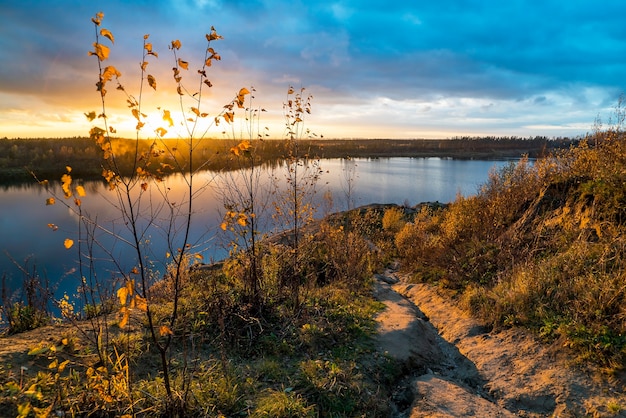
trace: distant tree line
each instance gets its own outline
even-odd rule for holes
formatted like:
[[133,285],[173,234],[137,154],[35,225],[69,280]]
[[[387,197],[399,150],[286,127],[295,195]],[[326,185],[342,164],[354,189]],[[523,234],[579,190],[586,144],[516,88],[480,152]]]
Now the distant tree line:
[[[440,157],[472,159],[515,158],[526,154],[532,158],[544,155],[555,149],[567,148],[577,143],[579,139],[561,138],[550,138],[542,136],[528,138],[514,137],[456,137],[444,139],[315,139],[303,142],[303,152],[315,158],[374,158],[397,157]],[[71,165],[75,178],[100,179],[103,151],[87,138],[73,137],[69,138],[34,138],[0,139],[0,183],[7,184],[32,180],[34,174],[40,179],[52,180],[64,173],[66,165]],[[194,159],[192,166],[215,171],[232,169],[232,155],[229,150],[236,141],[219,139],[205,139],[193,153]],[[120,139],[113,140],[118,165],[127,172],[134,167],[136,146],[140,155],[150,153],[153,142],[148,140],[138,140]],[[255,151],[264,164],[277,164],[286,154],[286,140],[266,140],[257,142]],[[175,169],[165,156],[152,153],[150,157],[153,169],[166,176]],[[159,142],[158,146],[173,150],[182,157],[189,154],[184,140],[166,139]]]

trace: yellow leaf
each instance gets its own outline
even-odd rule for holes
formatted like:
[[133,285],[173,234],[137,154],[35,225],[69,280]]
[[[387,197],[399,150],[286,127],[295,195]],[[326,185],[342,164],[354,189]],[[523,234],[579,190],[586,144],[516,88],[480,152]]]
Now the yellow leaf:
[[161,137],[165,136],[167,134],[167,130],[161,127],[160,127],[156,129],[156,131],[157,135]]
[[121,77],[121,73],[113,66],[108,66],[103,70],[101,78],[103,82],[106,82],[110,80],[115,76],[117,78]]
[[237,220],[237,223],[241,226],[246,226],[248,222],[247,221],[247,217],[244,213],[240,214]]
[[68,364],[69,364],[70,360],[66,360],[59,364],[57,372],[58,371],[59,373],[63,371]]
[[[72,179],[70,175],[69,174],[64,174],[61,179],[62,183],[62,189],[66,198],[68,198],[72,196],[71,187]],[[67,167],[68,169],[68,173],[71,171],[71,167]]]
[[177,49],[177,50],[181,48],[181,42],[178,40],[174,40],[173,42],[172,40],[171,46],[173,49]]
[[188,70],[188,62],[185,61],[179,58],[178,61],[178,65],[182,68],[186,70]]
[[30,350],[30,351],[26,354],[30,356],[33,355],[37,355],[45,353],[49,351],[49,347],[45,346],[39,346],[41,347],[36,347]]
[[164,110],[163,112],[163,116],[162,118],[163,120],[168,122],[170,127],[171,127],[175,124],[174,123],[169,110]]
[[120,301],[121,306],[125,306],[127,301],[128,291],[129,290],[125,287],[121,287],[117,292],[117,296]]
[[155,90],[156,90],[156,81],[154,77],[155,76],[149,75],[147,77],[148,84]]
[[19,418],[23,417],[27,417],[30,414],[32,407],[30,403],[31,402],[24,404],[18,404],[17,410],[18,414],[17,417]]
[[191,111],[195,114],[197,115],[195,116],[200,116],[200,114],[199,109],[195,108],[196,107],[191,107]]
[[147,67],[148,63],[147,61],[143,61],[141,64],[141,70],[144,71],[145,71],[146,67]]
[[217,34],[214,27],[211,27],[211,31],[210,34],[206,34],[206,38],[209,42],[213,40],[223,39],[223,37],[222,36]]
[[232,112],[225,112],[223,116],[225,121],[230,123],[234,121],[234,113]]
[[56,224],[49,223],[46,225],[54,231],[58,230],[58,226],[54,225]]
[[228,225],[227,222],[223,222],[220,224],[220,228],[224,231],[226,231]]
[[109,39],[113,44],[114,42],[114,38],[113,34],[107,29],[103,28],[100,31],[100,35],[105,37]]
[[46,205],[53,205],[57,202],[56,201],[54,197],[49,197],[51,198],[46,199]]
[[64,242],[64,246],[66,249],[70,249],[73,245],[74,244],[73,240],[69,239],[65,239]]
[[55,359],[53,362],[48,365],[48,368],[51,369],[56,369],[58,366],[58,360]]
[[147,301],[146,299],[139,296],[140,295],[136,295],[133,299],[133,303],[134,307],[142,311],[143,312],[147,312]]
[[172,330],[166,325],[161,325],[159,331],[159,332],[161,336],[172,335],[174,334]]
[[79,185],[79,186],[76,187],[76,191],[79,196],[81,197],[85,197],[86,195],[84,187]]
[[66,169],[67,173],[71,173],[72,169],[71,166],[66,166]]
[[251,148],[251,144],[249,140],[245,140],[241,142],[240,142],[237,147],[242,151],[247,151]]
[[76,198],[75,198],[74,202],[76,206],[81,206],[82,203],[80,199]]
[[120,328],[124,328],[128,323],[128,322],[130,315],[130,314],[128,310],[129,309],[123,308],[120,310],[121,316],[120,320],[118,324],[118,325]]
[[238,95],[240,96],[244,96],[245,95],[250,94],[250,92],[247,88],[243,87],[245,88],[241,88]]
[[86,118],[91,122],[92,121],[96,118],[96,112],[94,111],[92,111],[88,113],[85,113]]
[[203,259],[203,256],[202,255],[197,253],[197,254],[194,255],[195,258],[201,260]]
[[95,49],[94,51],[90,52],[89,51],[89,55],[95,55],[98,57],[99,61],[103,61],[107,59],[111,50],[106,46],[99,43],[94,43],[93,45]]

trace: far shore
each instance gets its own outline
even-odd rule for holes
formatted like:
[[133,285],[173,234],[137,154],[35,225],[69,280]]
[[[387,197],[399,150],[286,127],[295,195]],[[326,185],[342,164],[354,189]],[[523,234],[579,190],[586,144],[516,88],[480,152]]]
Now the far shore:
[[[495,159],[515,159],[526,155],[532,158],[537,158],[559,149],[565,149],[576,143],[579,139],[536,137],[531,138],[509,137],[461,137],[449,139],[302,139],[298,141],[300,157],[317,158],[387,158],[408,157],[412,158]],[[14,184],[34,181],[34,176],[41,180],[61,178],[66,166],[71,166],[74,176],[88,180],[97,180],[101,178],[103,162],[102,151],[90,138],[60,138],[0,139],[0,184]],[[221,139],[201,139],[195,143],[191,166],[211,170],[229,170],[242,165],[234,162],[234,156],[228,151],[238,141]],[[115,138],[111,140],[121,174],[126,175],[132,171],[137,153],[147,152],[153,141]],[[254,140],[255,164],[274,164],[285,158],[289,141],[285,140]],[[188,160],[188,144],[183,140],[166,139],[157,144],[168,150],[173,150],[177,159]],[[172,157],[167,151],[155,161],[171,163]]]

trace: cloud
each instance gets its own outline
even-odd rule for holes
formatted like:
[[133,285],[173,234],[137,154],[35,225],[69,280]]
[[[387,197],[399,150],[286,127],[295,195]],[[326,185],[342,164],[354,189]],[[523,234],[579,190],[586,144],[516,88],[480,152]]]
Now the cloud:
[[[279,108],[287,85],[306,86],[314,93],[319,108],[327,106],[333,111],[321,112],[337,130],[341,120],[351,124],[343,127],[341,133],[361,124],[380,123],[380,130],[400,136],[418,131],[421,123],[431,133],[438,122],[442,132],[453,126],[455,131],[484,125],[484,130],[509,129],[519,132],[543,126],[579,126],[612,107],[623,88],[623,75],[626,71],[626,29],[622,18],[626,13],[626,3],[621,1],[565,3],[555,0],[536,3],[488,0],[468,5],[466,1],[430,2],[392,2],[344,0],[307,2],[300,0],[142,0],[131,2],[115,0],[90,4],[83,1],[47,2],[31,0],[6,4],[0,17],[0,92],[35,106],[62,106],[79,110],[94,100],[95,61],[86,55],[95,36],[89,20],[100,9],[105,13],[104,25],[116,36],[109,61],[123,72],[124,86],[137,90],[142,37],[147,32],[160,57],[148,66],[159,79],[159,93],[171,87],[172,54],[167,47],[174,38],[184,43],[180,54],[196,68],[207,46],[204,36],[213,25],[225,38],[214,46],[224,59],[210,71],[215,86],[208,94],[211,100],[224,101],[241,86],[257,86],[260,98]],[[412,108],[412,112],[390,113],[390,108],[400,104]]]

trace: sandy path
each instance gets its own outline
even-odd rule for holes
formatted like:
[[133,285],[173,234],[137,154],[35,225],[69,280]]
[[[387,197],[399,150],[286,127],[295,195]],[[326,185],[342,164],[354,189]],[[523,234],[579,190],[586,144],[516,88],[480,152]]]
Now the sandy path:
[[625,382],[583,372],[570,366],[565,350],[545,346],[521,330],[511,329],[495,332],[488,332],[455,305],[438,294],[430,285],[403,284],[392,271],[378,277],[376,296],[388,307],[378,316],[380,348],[390,355],[410,365],[413,377],[407,385],[414,400],[410,408],[402,408],[396,413],[396,417],[507,417],[514,416],[531,417],[626,416],[626,411],[617,412],[608,406],[617,404],[626,409]]

